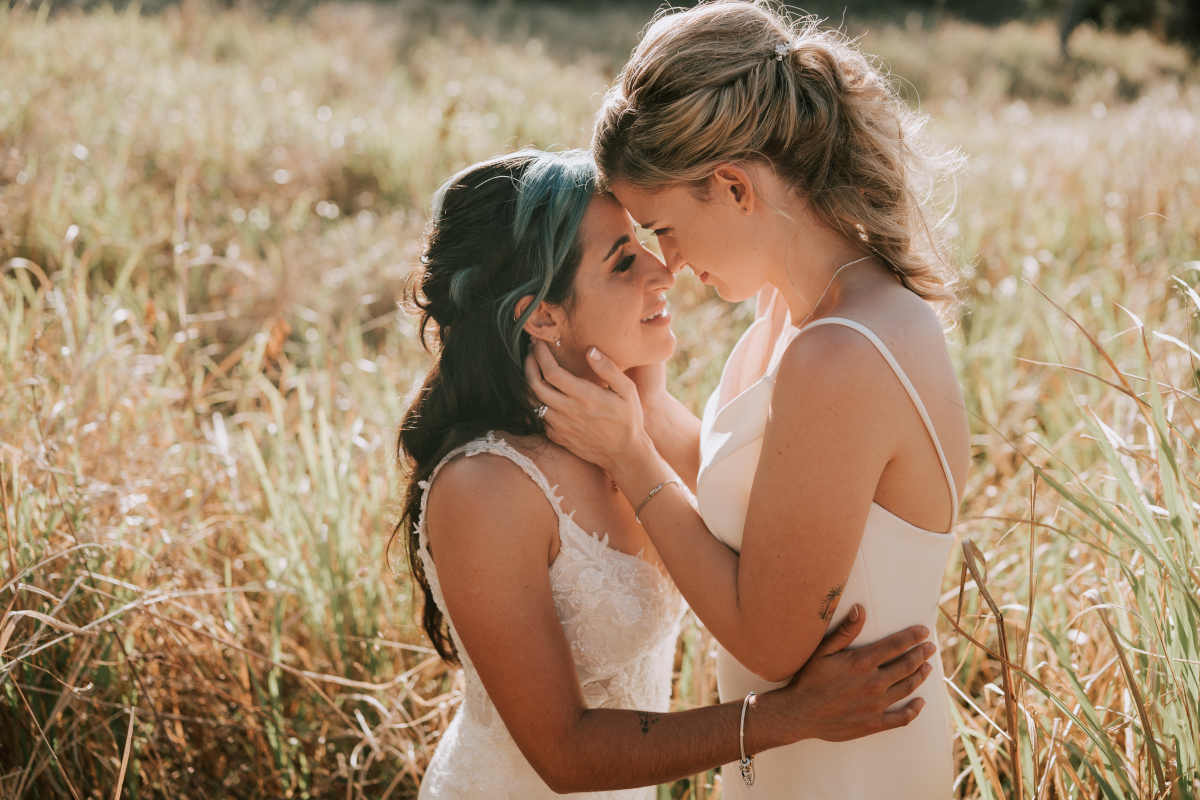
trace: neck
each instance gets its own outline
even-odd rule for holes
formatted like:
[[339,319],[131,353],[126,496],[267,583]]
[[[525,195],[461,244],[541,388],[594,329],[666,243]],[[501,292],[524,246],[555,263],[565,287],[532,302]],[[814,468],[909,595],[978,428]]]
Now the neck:
[[848,289],[859,284],[862,275],[879,272],[879,259],[873,256],[863,243],[852,241],[823,225],[815,224],[791,226],[783,251],[789,256],[776,262],[779,266],[769,278],[788,306],[793,323],[798,325],[840,306]]

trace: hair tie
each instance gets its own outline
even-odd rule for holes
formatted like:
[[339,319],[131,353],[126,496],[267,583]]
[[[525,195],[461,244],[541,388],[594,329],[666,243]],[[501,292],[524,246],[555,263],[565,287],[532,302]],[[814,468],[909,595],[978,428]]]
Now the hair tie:
[[788,56],[800,48],[800,43],[792,41],[785,41],[777,44],[774,49],[774,60],[778,62],[782,62],[784,58]]

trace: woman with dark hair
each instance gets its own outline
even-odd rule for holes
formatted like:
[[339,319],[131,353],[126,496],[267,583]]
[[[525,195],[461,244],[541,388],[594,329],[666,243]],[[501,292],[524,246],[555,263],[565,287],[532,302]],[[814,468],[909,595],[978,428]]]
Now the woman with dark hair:
[[435,362],[402,424],[399,447],[411,470],[398,532],[406,538],[413,577],[424,593],[424,626],[440,655],[463,666],[466,689],[463,705],[445,733],[421,785],[421,798],[543,798],[562,792],[588,792],[591,797],[652,799],[651,785],[701,771],[738,757],[742,747],[759,751],[812,737],[841,740],[907,724],[918,714],[920,701],[886,711],[913,691],[928,675],[926,629],[909,628],[867,648],[848,648],[867,616],[861,609],[822,642],[788,685],[759,696],[749,722],[740,702],[667,714],[677,632],[684,606],[629,503],[603,470],[548,441],[538,404],[525,383],[521,365],[533,341],[545,342],[563,370],[586,376],[585,351],[600,346],[621,370],[662,363],[675,347],[664,292],[673,285],[673,273],[639,244],[628,216],[609,194],[597,193],[595,166],[587,154],[525,151],[471,166],[449,180],[436,196],[416,290],[423,340],[433,339]]
[[[969,458],[967,418],[936,305],[953,299],[950,274],[924,201],[944,162],[921,141],[921,119],[908,109],[870,59],[843,37],[808,19],[794,23],[767,1],[725,0],[662,13],[645,32],[599,114],[592,145],[603,183],[639,224],[654,231],[670,269],[689,268],[730,303],[759,297],[762,313],[735,347],[700,420],[668,395],[661,370],[635,381],[598,344],[583,379],[536,346],[526,376],[544,405],[549,438],[607,471],[634,506],[676,586],[719,644],[717,670],[720,699],[749,706],[756,694],[781,685],[810,658],[838,614],[857,601],[868,607],[867,640],[918,622],[933,628]],[[774,750],[752,764],[749,751],[725,772],[723,798],[932,800],[951,796],[954,777],[952,728],[941,660],[935,657],[933,678],[917,692],[929,705],[912,726],[840,744],[808,740]]]

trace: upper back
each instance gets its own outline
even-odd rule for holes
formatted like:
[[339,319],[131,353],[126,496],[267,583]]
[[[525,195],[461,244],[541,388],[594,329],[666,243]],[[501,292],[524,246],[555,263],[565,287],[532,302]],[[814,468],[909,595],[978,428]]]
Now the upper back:
[[947,348],[943,326],[931,305],[900,285],[889,281],[854,295],[832,313],[810,322],[798,332],[789,347],[794,346],[804,332],[821,327],[827,337],[850,337],[860,345],[869,340],[870,346],[857,346],[851,351],[877,364],[878,390],[869,400],[875,413],[885,413],[895,423],[890,430],[896,441],[891,460],[882,471],[874,501],[914,526],[931,531],[948,530],[966,477],[969,458],[969,433],[965,404]]

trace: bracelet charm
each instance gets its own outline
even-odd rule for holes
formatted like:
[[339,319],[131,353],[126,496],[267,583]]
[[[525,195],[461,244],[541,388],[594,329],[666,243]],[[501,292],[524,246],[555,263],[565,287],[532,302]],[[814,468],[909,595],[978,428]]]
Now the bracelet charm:
[[741,718],[739,730],[739,742],[741,757],[739,762],[740,772],[743,780],[747,786],[753,786],[755,778],[753,763],[753,757],[746,753],[744,740],[746,719],[748,708],[753,704],[758,692],[750,690],[744,699],[741,712]]

